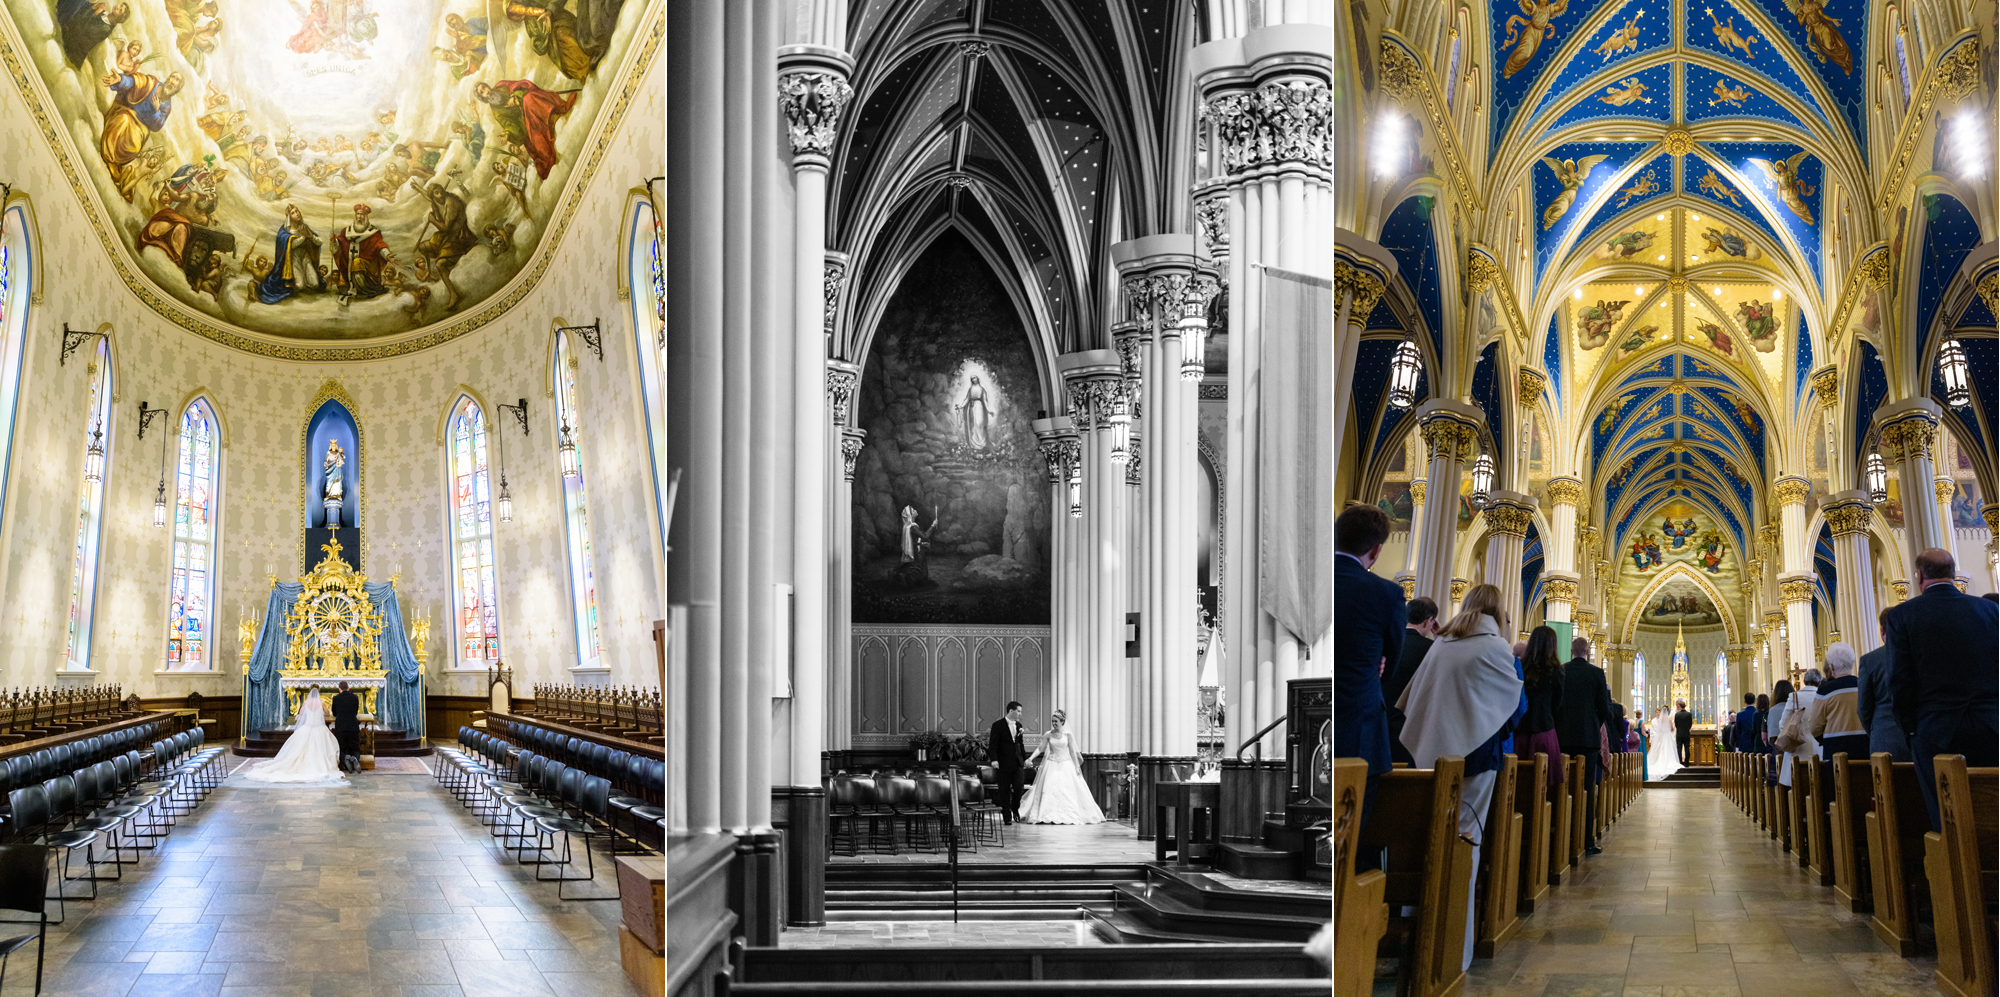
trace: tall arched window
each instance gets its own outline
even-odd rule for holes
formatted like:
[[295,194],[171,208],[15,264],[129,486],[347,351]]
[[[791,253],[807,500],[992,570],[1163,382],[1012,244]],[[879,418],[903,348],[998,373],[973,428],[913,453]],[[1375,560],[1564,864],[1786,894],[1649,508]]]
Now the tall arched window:
[[627,246],[628,271],[627,276],[644,406],[653,485],[658,511],[661,550],[665,548],[667,481],[667,443],[665,429],[665,383],[666,361],[664,310],[665,304],[659,227],[651,203],[640,201],[632,214]]
[[1728,663],[1724,652],[1718,651],[1715,665],[1717,693],[1715,722],[1721,722],[1723,716],[1730,711],[1733,704],[1731,696],[1731,686],[1728,673]]
[[28,315],[33,261],[27,236],[27,217],[24,205],[0,212],[0,508],[3,508],[10,468],[11,446],[21,365],[22,347]]
[[82,429],[83,474],[77,516],[65,661],[66,670],[88,670],[106,469],[110,437],[108,431],[112,390],[108,338],[100,336],[87,372],[91,382],[88,413]]
[[597,667],[601,654],[593,553],[587,508],[585,471],[580,444],[583,435],[576,395],[576,360],[566,334],[556,333],[555,393],[557,404],[559,455],[562,467],[567,550],[578,662],[580,667]]
[[1634,700],[1634,708],[1641,711],[1643,717],[1646,708],[1647,689],[1646,678],[1646,665],[1643,651],[1635,651],[1634,658],[1634,673],[1632,691],[1632,696]]
[[175,475],[175,499],[172,577],[169,616],[168,670],[211,670],[212,655],[213,558],[218,488],[216,452],[217,432],[216,418],[205,400],[198,399],[188,405],[181,419]]
[[456,592],[459,667],[486,667],[500,660],[497,592],[487,426],[482,407],[471,397],[462,395],[450,416],[449,427],[452,550],[458,581]]

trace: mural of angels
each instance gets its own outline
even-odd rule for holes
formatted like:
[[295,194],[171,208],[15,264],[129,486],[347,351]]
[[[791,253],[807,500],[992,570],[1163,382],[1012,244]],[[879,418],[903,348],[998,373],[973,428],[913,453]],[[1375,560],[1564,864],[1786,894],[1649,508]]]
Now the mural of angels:
[[1620,209],[1624,208],[1629,201],[1636,197],[1645,197],[1664,189],[1657,179],[1653,170],[1649,169],[1632,184],[1626,188],[1620,190],[1621,198],[1615,206]]
[[1718,252],[1747,261],[1754,261],[1762,258],[1761,249],[1752,241],[1729,230],[1726,226],[1719,228],[1711,226],[1697,235],[1704,243],[1703,253],[1712,254]]
[[1587,180],[1592,170],[1611,157],[1607,154],[1599,154],[1572,160],[1559,161],[1551,157],[1542,157],[1542,161],[1562,184],[1564,189],[1544,211],[1543,218],[1545,232],[1564,216],[1574,202],[1579,189]]
[[1612,330],[1622,318],[1622,310],[1630,301],[1621,300],[1608,303],[1599,298],[1596,304],[1583,310],[1578,317],[1579,347],[1584,350],[1591,350],[1603,345],[1608,339]]
[[1802,151],[1778,163],[1750,156],[1748,161],[1758,166],[1767,176],[1783,204],[1807,226],[1815,224],[1811,210],[1804,199],[1816,193],[1817,187],[1804,187],[1800,172],[1803,162],[1810,153]]
[[1606,87],[1604,95],[1597,97],[1598,101],[1614,106],[1625,106],[1637,102],[1651,104],[1653,99],[1644,96],[1648,88],[1636,77],[1630,77],[1618,84]]
[[1732,87],[1727,85],[1727,80],[1718,79],[1713,88],[1714,99],[1708,100],[1708,106],[1713,107],[1720,103],[1724,103],[1740,108],[1744,106],[1747,99],[1755,94],[1745,85],[1740,83]]
[[1825,14],[1826,0],[1786,0],[1786,6],[1806,31],[1809,51],[1822,63],[1830,61],[1840,66],[1845,74],[1851,75],[1853,71],[1852,55],[1839,29],[1840,21]]
[[1754,57],[1751,46],[1763,40],[1757,36],[1741,34],[1735,29],[1733,15],[1726,24],[1716,18],[1713,9],[1705,7],[1704,11],[1711,20],[1711,29],[1715,37],[1725,51],[1732,49],[1740,50],[1745,60]]
[[1549,22],[1566,12],[1569,0],[1516,0],[1522,15],[1510,15],[1505,24],[1506,36],[1501,45],[1514,47],[1503,68],[1503,77],[1510,77],[1524,68],[1535,56],[1542,42],[1554,37],[1555,31]]
[[1778,319],[1776,303],[1766,304],[1756,298],[1737,304],[1736,314],[1753,346],[1759,352],[1772,352],[1775,348]]
[[1602,44],[1590,51],[1602,55],[1602,62],[1607,62],[1615,56],[1635,51],[1638,47],[1639,23],[1645,12],[1642,8],[1621,27],[1606,38]]
[[[1732,399],[1735,414],[1753,437],[1760,436],[1763,428],[1760,416],[1746,403],[1739,399]],[[1731,475],[1735,476],[1734,468],[1724,465]]]
[[1742,207],[1742,203],[1735,192],[1711,170],[1707,170],[1697,185],[1700,192],[1712,195],[1720,199],[1726,199],[1739,208]]

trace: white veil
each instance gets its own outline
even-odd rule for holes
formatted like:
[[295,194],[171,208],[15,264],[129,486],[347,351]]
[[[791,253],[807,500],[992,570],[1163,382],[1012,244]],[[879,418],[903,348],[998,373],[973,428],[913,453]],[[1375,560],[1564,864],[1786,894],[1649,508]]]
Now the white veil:
[[310,724],[325,728],[323,700],[316,687],[309,690],[302,700],[301,706],[294,720],[294,730]]

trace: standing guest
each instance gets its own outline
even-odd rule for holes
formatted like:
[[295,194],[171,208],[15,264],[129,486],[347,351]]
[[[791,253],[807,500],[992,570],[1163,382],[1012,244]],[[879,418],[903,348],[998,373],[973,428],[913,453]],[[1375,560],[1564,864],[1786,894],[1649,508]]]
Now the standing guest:
[[[1806,723],[1823,677],[1818,669],[1808,669],[1802,678],[1801,687],[1793,692],[1786,703],[1785,710],[1777,725],[1781,731],[1796,713],[1800,716],[1799,732],[1803,740],[1790,750],[1780,752],[1802,760],[1816,759],[1818,746]],[[1791,764],[1789,760],[1781,758],[1779,762],[1779,784],[1786,787],[1792,787]]]
[[1594,855],[1602,851],[1594,843],[1593,832],[1598,783],[1603,777],[1600,750],[1602,739],[1599,728],[1612,718],[1612,706],[1604,671],[1588,661],[1590,646],[1588,639],[1577,637],[1571,643],[1572,658],[1564,667],[1563,694],[1557,721],[1557,729],[1561,750],[1567,754],[1582,754],[1585,758],[1584,786],[1586,791],[1585,853]]
[[1896,719],[1890,682],[1894,664],[1893,652],[1887,644],[1886,625],[1888,610],[1884,609],[1878,616],[1878,629],[1883,641],[1882,645],[1860,657],[1858,714],[1869,735],[1868,756],[1880,752],[1888,752],[1897,763],[1911,761],[1907,735]]
[[[1382,682],[1382,697],[1385,704],[1393,704],[1399,699],[1431,645],[1441,623],[1435,601],[1425,596],[1418,596],[1407,603],[1406,614],[1407,626],[1403,634],[1400,658],[1391,669],[1386,670]],[[1387,709],[1392,761],[1410,764],[1412,760],[1407,749],[1399,740],[1405,721],[1405,713],[1391,705]]]
[[1993,664],[2000,658],[2000,605],[1960,593],[1952,582],[1956,567],[1950,551],[1930,547],[1915,558],[1921,594],[1887,611],[1885,631],[1894,662],[1889,681],[1897,723],[1910,735],[1911,752],[1933,831],[1941,829],[1933,769],[1935,754],[1963,754],[1967,767],[1990,767],[2000,763],[2000,672]]
[[1646,739],[1646,727],[1644,723],[1643,710],[1635,709],[1630,724],[1628,742],[1633,749],[1640,752],[1642,769],[1642,782],[1648,780],[1647,769],[1647,756],[1649,749]]
[[1364,824],[1374,797],[1372,790],[1377,775],[1391,768],[1388,727],[1380,678],[1386,661],[1399,661],[1405,615],[1401,586],[1370,572],[1389,534],[1389,520],[1379,507],[1362,503],[1343,510],[1335,524],[1335,599],[1340,625],[1334,627],[1334,685],[1333,756],[1362,758],[1368,763],[1369,781],[1363,804]]
[[1673,716],[1673,726],[1677,755],[1680,765],[1686,766],[1691,764],[1691,736],[1694,717],[1688,710],[1685,701],[1676,701],[1677,710]]
[[1992,592],[1982,594],[1981,598],[1988,601],[2000,604],[2000,593]]
[[[1775,686],[1767,707],[1764,702],[1764,697],[1760,695],[1760,718],[1763,723],[1766,744],[1769,752],[1774,755],[1783,754],[1775,742],[1792,694],[1792,687],[1790,681],[1780,679]],[[1767,785],[1778,785],[1775,763],[1767,776]]]
[[1744,708],[1735,715],[1734,723],[1736,731],[1735,750],[1739,752],[1755,752],[1761,750],[1761,729],[1757,722],[1757,696],[1746,693],[1744,697]]
[[1830,760],[1835,753],[1845,752],[1850,759],[1866,758],[1870,743],[1869,734],[1862,722],[1858,707],[1859,682],[1855,675],[1857,656],[1852,646],[1842,640],[1829,645],[1825,655],[1825,663],[1832,677],[1820,686],[1806,724],[1820,745],[1820,760]]
[[1613,753],[1624,753],[1628,750],[1627,741],[1628,722],[1622,704],[1613,701],[1612,705],[1614,716],[1606,730],[1608,742]]
[[1548,756],[1547,786],[1555,786],[1564,783],[1564,769],[1555,762],[1562,749],[1557,732],[1557,720],[1564,690],[1564,667],[1556,652],[1557,635],[1551,627],[1537,626],[1525,644],[1522,662],[1526,703],[1521,721],[1516,730],[1517,755],[1531,762],[1536,753]]
[[[1444,627],[1398,704],[1408,714],[1402,738],[1418,768],[1434,768],[1439,757],[1464,757],[1464,779],[1458,820],[1459,830],[1473,841],[1472,874],[1476,879],[1478,853],[1502,755],[1502,743],[1518,723],[1522,681],[1514,673],[1512,656],[1501,634],[1509,631],[1509,622],[1498,587],[1483,583],[1468,590],[1460,613]],[[1476,889],[1468,883],[1463,969],[1470,967],[1474,952]]]

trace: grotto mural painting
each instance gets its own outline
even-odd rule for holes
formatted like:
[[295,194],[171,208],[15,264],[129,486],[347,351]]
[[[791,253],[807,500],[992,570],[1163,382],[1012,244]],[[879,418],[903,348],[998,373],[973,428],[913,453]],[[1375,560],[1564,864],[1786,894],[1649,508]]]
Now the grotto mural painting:
[[962,236],[941,235],[908,272],[876,331],[855,401],[857,424],[869,434],[856,463],[853,487],[853,621],[864,623],[960,623],[990,625],[1045,625],[1050,621],[1049,489],[1031,423],[1042,404],[1033,355],[1013,304],[995,275]]

